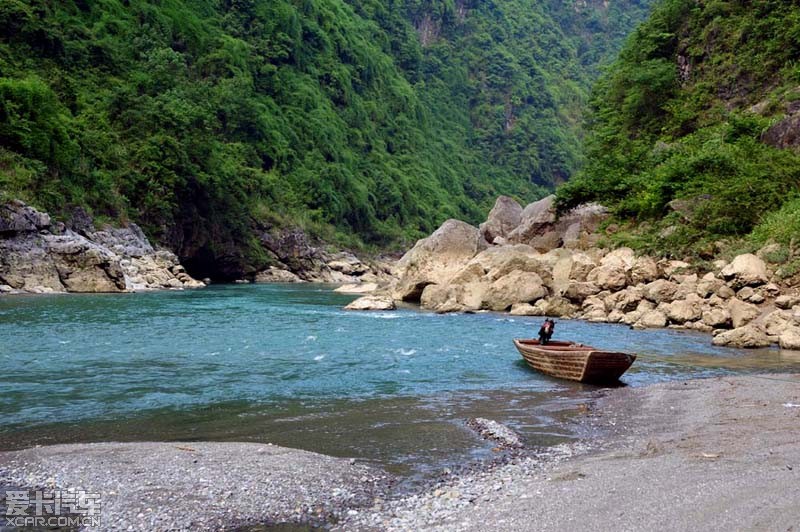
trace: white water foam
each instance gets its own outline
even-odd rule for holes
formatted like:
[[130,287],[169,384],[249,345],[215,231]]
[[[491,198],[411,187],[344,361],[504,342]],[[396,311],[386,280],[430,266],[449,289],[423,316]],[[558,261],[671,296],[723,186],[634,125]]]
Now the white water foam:
[[327,356],[323,354],[324,355],[319,355],[315,357],[314,358],[315,361],[320,361],[322,360]]

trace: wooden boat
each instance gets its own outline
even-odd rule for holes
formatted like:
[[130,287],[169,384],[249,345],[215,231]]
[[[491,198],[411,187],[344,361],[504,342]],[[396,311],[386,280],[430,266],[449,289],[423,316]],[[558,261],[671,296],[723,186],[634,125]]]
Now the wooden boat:
[[629,368],[636,359],[635,355],[618,352],[603,351],[591,346],[578,343],[559,341],[551,341],[542,346],[538,339],[514,339],[514,343],[522,356],[530,367],[546,375],[554,377],[589,383],[608,382],[615,382]]

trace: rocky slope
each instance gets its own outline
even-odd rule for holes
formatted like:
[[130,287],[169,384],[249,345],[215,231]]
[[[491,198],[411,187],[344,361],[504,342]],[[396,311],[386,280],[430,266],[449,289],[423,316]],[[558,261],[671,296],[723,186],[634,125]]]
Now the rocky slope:
[[189,276],[171,251],[153,248],[139,227],[133,223],[121,228],[105,227],[98,230],[83,210],[76,209],[68,223],[53,222],[50,216],[19,201],[13,201],[0,206],[0,293],[106,292],[119,292],[167,288],[176,289],[201,287],[205,284]]
[[501,197],[480,229],[451,219],[430,236],[420,241],[397,263],[395,283],[384,291],[393,300],[419,302],[423,308],[439,312],[509,311],[513,314],[584,319],[595,322],[624,323],[636,328],[667,327],[693,329],[714,334],[714,344],[758,348],[776,343],[787,349],[800,349],[800,296],[795,287],[782,284],[770,264],[762,258],[770,249],[738,256],[729,262],[719,260],[704,266],[637,255],[629,248],[607,249],[597,248],[599,223],[608,215],[600,205],[583,205],[557,218],[552,196],[523,208],[512,199]]

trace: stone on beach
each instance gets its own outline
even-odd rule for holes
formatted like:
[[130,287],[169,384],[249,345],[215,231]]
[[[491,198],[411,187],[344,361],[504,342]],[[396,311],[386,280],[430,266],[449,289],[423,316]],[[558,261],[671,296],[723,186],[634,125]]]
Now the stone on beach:
[[738,255],[729,265],[722,269],[721,274],[732,287],[739,288],[746,286],[753,286],[762,285],[768,282],[769,278],[766,264],[762,259],[755,255],[751,254]]
[[346,310],[362,311],[373,310],[380,311],[391,310],[395,310],[396,306],[395,302],[392,298],[384,296],[365,296],[355,300],[343,308]]
[[722,332],[713,337],[712,341],[714,345],[721,346],[747,348],[751,348],[768,347],[773,343],[762,329],[753,324],[749,324],[732,330]]

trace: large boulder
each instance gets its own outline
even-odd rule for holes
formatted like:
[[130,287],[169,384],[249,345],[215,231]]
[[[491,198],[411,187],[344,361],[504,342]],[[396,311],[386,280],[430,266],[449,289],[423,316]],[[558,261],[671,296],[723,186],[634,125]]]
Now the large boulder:
[[528,205],[523,209],[519,226],[512,231],[508,236],[508,240],[513,243],[521,243],[530,244],[535,238],[540,237],[551,230],[556,220],[555,201],[555,195],[551,195]]
[[499,311],[508,310],[514,303],[534,302],[546,296],[547,291],[540,276],[532,272],[517,271],[496,280],[489,286],[484,295],[484,307],[492,310]]
[[501,196],[497,198],[494,206],[490,212],[487,221],[480,225],[480,231],[487,242],[494,243],[498,237],[502,239],[506,239],[510,233],[520,225],[522,218],[523,208],[518,202],[507,196]]
[[716,335],[713,339],[713,344],[719,346],[746,348],[756,348],[770,346],[771,342],[765,332],[753,324],[749,324],[732,330],[726,331]]
[[738,256],[728,265],[722,269],[721,274],[726,281],[734,288],[740,288],[746,286],[755,286],[762,285],[768,282],[769,276],[765,262],[760,258],[753,254],[744,254]]
[[758,317],[760,313],[759,308],[755,305],[747,303],[733,297],[728,303],[727,308],[731,316],[732,323],[734,328],[739,328],[749,323]]
[[423,290],[420,303],[423,308],[436,311],[440,313],[477,311],[482,308],[485,294],[490,286],[482,280],[463,284],[429,285]]
[[396,270],[399,280],[394,297],[401,300],[418,301],[424,288],[429,284],[445,284],[477,254],[488,246],[478,229],[464,222],[452,219],[447,221],[429,237],[422,239],[399,260]]

